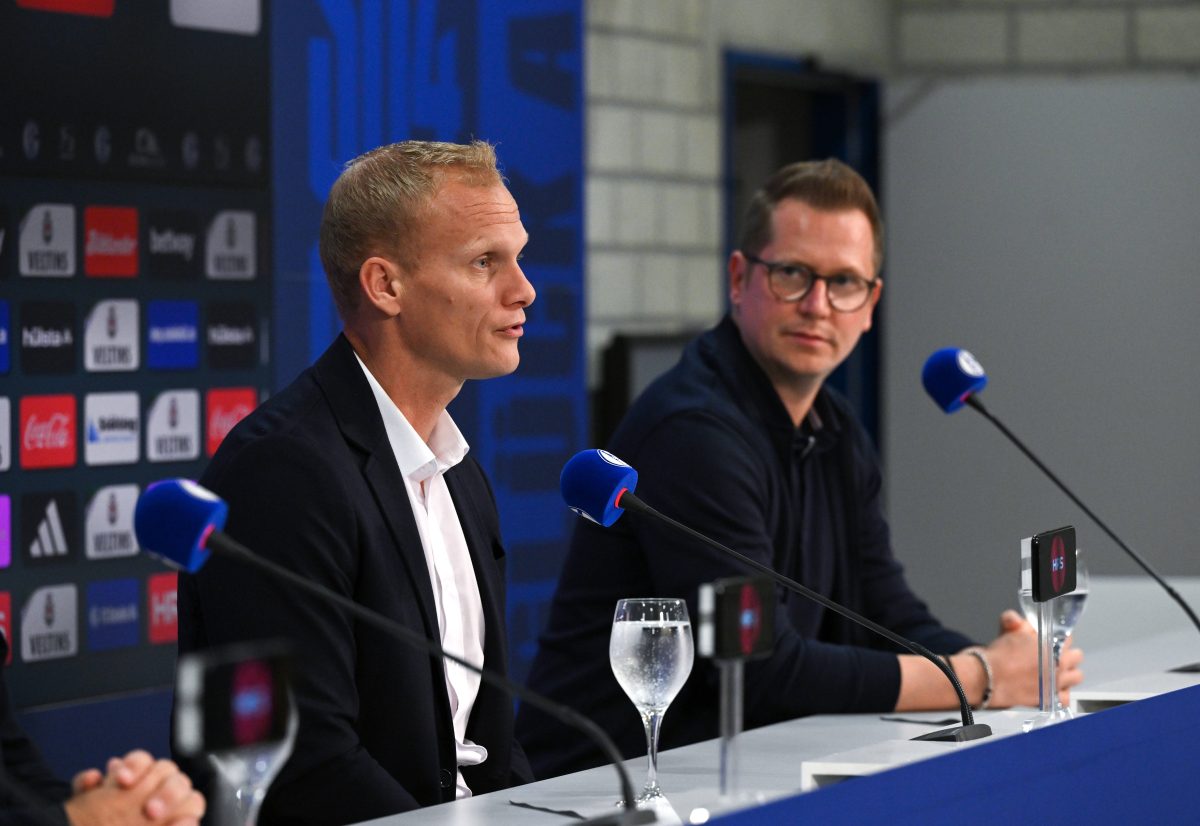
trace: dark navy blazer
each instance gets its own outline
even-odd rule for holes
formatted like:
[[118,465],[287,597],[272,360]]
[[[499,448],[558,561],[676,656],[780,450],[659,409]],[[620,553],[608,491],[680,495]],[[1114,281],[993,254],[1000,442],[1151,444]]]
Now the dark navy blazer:
[[[275,582],[236,562],[214,558],[197,575],[179,577],[179,650],[183,653],[246,640],[280,638],[291,640],[297,653],[300,724],[294,753],[266,798],[260,823],[345,824],[454,799],[457,764],[451,715],[442,662],[349,617],[330,604]],[[225,439],[200,481],[230,504],[226,532],[252,550],[428,637],[439,638],[429,571],[409,501],[375,399],[348,341],[340,335],[327,352],[292,384],[249,415]],[[485,616],[484,665],[506,672],[504,553],[493,495],[481,467],[469,456],[445,475],[474,564]],[[489,751],[482,765],[462,768],[465,781],[476,795],[531,780],[527,761],[513,737],[513,700],[484,681],[472,711],[466,736]]]
[[[610,442],[610,450],[639,470],[638,496],[651,506],[938,653],[954,652],[970,644],[968,638],[943,628],[908,587],[892,551],[880,495],[881,479],[875,450],[845,401],[829,388],[821,389],[809,418],[797,429],[768,379],[743,345],[737,327],[729,319],[689,344],[679,363],[651,385],[634,404]],[[620,597],[684,597],[694,623],[699,584],[748,572],[726,557],[641,515],[627,514],[609,530],[579,520],[529,678],[529,686],[578,709],[610,732],[627,758],[646,752],[641,720],[610,672],[608,647],[613,610]],[[899,692],[899,667],[892,645],[803,597],[779,592],[774,655],[745,668],[745,724],[749,728],[809,714],[892,710]],[[600,752],[534,709],[522,707],[517,732],[539,778],[602,763]],[[667,712],[662,727],[663,748],[717,736],[717,669],[697,659],[690,678]]]

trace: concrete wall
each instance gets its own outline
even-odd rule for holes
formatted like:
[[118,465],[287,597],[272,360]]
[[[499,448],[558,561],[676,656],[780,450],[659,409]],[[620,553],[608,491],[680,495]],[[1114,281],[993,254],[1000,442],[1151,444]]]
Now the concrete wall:
[[890,8],[885,0],[753,0],[591,0],[587,3],[586,78],[587,110],[587,310],[591,384],[596,384],[599,351],[616,332],[671,332],[710,325],[718,319],[724,307],[722,169],[722,60],[726,48],[792,57],[819,53],[826,65],[881,71],[886,64],[890,34]]
[[894,537],[921,592],[937,596],[941,615],[985,634],[1016,586],[1019,539],[1038,531],[1073,523],[1095,571],[1125,574],[1136,571],[1115,544],[973,410],[946,417],[925,396],[918,381],[922,362],[937,346],[967,346],[989,371],[991,383],[981,397],[1113,530],[1166,574],[1199,574],[1200,441],[1194,423],[1200,395],[1194,376],[1200,345],[1194,329],[1200,296],[1200,214],[1195,207],[1200,175],[1200,81],[1190,76],[1119,75],[1100,77],[991,77],[921,84],[890,83],[888,104],[903,112],[887,126],[886,209],[891,221],[886,295],[884,421],[886,488]]
[[1200,5],[1192,0],[900,0],[895,5],[892,72],[896,74],[918,73],[941,76],[951,73],[1039,73],[1067,70],[1072,72],[1194,70],[1200,61]]
[[804,0],[590,0],[587,6],[588,338],[593,386],[597,352],[615,331],[675,331],[715,321],[723,306],[721,167],[722,52],[727,48],[793,58],[816,57],[827,67],[884,80],[884,208],[889,223],[883,381],[886,487],[896,543],[918,588],[947,620],[980,637],[990,636],[996,612],[1011,602],[1017,541],[1028,533],[1072,522],[1101,573],[1129,573],[1119,551],[972,410],[946,419],[919,390],[919,366],[934,347],[958,343],[974,349],[994,378],[985,398],[1123,536],[1168,574],[1200,573],[1193,502],[1200,493],[1200,441],[1188,426],[1200,394],[1188,376],[1197,346],[1189,318],[1199,285],[1200,231],[1193,198],[1199,184],[1200,3],[1195,0]]

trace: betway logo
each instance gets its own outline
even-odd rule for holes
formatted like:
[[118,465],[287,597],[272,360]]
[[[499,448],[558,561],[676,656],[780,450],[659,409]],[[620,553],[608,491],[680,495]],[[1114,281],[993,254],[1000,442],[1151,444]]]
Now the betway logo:
[[193,259],[196,236],[192,234],[182,233],[169,229],[160,232],[151,228],[149,232],[149,250],[151,254],[162,255],[179,255],[189,262]]

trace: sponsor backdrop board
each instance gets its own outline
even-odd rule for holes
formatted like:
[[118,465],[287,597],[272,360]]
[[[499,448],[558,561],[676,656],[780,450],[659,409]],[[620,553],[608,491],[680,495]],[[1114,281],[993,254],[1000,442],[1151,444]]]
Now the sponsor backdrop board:
[[175,660],[175,574],[138,551],[132,528],[133,508],[144,485],[166,476],[196,477],[225,433],[269,391],[272,317],[269,74],[269,32],[259,1],[130,3],[118,0],[16,0],[0,3],[0,76],[26,79],[0,86],[0,630],[11,641],[7,679],[14,702],[21,709],[170,686]]
[[[539,295],[529,312],[520,368],[514,376],[469,385],[450,408],[493,481],[509,555],[508,617],[514,673],[524,676],[573,524],[557,493],[558,470],[587,437],[583,345],[583,190],[582,7],[574,0],[389,0],[378,2],[210,0],[14,0],[0,3],[0,72],[37,81],[0,85],[0,628],[16,643],[7,675],[20,708],[170,685],[174,660],[175,575],[137,555],[130,529],[133,502],[148,482],[168,476],[196,477],[225,432],[271,390],[284,385],[326,348],[339,329],[317,257],[317,227],[327,190],[345,161],[373,146],[399,139],[489,140],[496,148],[532,238],[523,264]],[[122,732],[140,710],[113,702],[102,716],[71,706],[25,716],[64,771],[83,767],[73,721],[118,719]]]

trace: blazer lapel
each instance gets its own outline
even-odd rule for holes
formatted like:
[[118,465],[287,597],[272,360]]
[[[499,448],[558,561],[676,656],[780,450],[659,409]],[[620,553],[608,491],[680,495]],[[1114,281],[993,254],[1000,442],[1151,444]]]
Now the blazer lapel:
[[392,535],[400,558],[406,569],[418,601],[427,636],[435,641],[441,639],[430,576],[419,533],[408,500],[403,479],[397,466],[380,416],[375,398],[347,339],[340,335],[314,366],[316,379],[323,391],[344,436],[360,453],[362,460],[361,470],[374,495],[379,512]]
[[[485,622],[484,665],[494,671],[507,674],[507,642],[504,617],[504,586],[502,565],[498,563],[499,543],[489,527],[495,521],[486,512],[486,481],[481,477],[482,472],[472,460],[467,459],[446,474],[446,481],[463,529],[478,584]],[[513,727],[513,697],[485,681],[481,685],[469,720],[466,734],[469,739],[488,748],[489,754],[484,764],[462,768],[464,777],[472,790],[478,794],[506,787],[512,767]]]
[[506,643],[502,598],[502,588],[493,539],[486,529],[486,523],[476,505],[471,482],[463,476],[475,470],[461,464],[446,475],[447,485],[461,524],[471,558],[480,594],[485,624],[485,661],[498,670],[504,670]]

